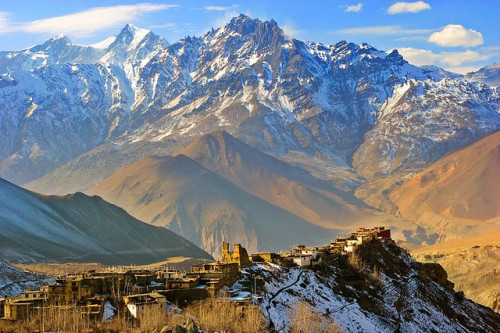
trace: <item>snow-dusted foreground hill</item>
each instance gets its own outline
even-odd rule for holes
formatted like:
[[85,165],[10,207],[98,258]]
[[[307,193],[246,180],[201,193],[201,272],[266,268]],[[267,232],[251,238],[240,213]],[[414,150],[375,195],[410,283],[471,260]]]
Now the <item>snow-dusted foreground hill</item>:
[[415,261],[400,248],[393,244],[383,245],[374,243],[361,250],[356,266],[361,268],[353,267],[346,257],[336,258],[312,268],[285,268],[268,264],[248,269],[248,273],[260,275],[264,280],[264,299],[261,306],[269,321],[272,328],[281,331],[286,331],[289,327],[290,312],[297,301],[306,302],[319,311],[327,318],[336,322],[347,332],[498,332],[500,328],[500,315],[488,308],[472,302],[453,290],[453,284],[447,280],[446,272],[438,264],[422,264]]
[[48,277],[41,275],[22,271],[5,262],[0,259],[0,297],[7,296],[14,296],[20,294],[25,288],[29,288],[31,290],[36,290],[43,285],[48,283],[52,281],[52,279]]

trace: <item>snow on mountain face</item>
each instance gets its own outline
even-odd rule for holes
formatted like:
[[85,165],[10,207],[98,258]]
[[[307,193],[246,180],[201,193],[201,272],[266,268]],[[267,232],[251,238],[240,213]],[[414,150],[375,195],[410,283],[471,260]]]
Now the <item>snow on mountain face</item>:
[[[80,46],[72,45],[67,37],[59,36],[50,40],[42,45],[33,47],[25,51],[27,55],[43,53],[46,61],[41,63],[24,62],[14,71],[0,76],[0,127],[2,135],[3,148],[0,152],[1,166],[7,166],[7,171],[1,173],[4,177],[20,182],[36,178],[75,157],[95,147],[108,139],[119,135],[127,128],[130,115],[130,105],[134,102],[133,77],[144,61],[163,45],[163,39],[146,30],[127,25],[109,46],[103,50]],[[99,57],[87,57],[79,64],[81,54],[72,52],[76,50],[94,50]],[[24,53],[19,53],[11,59],[22,58]],[[33,67],[25,70],[24,66]]]
[[138,71],[144,64],[148,62],[150,58],[167,45],[163,38],[154,34],[148,30],[138,28],[128,23],[120,33],[108,47],[106,53],[101,57],[99,61],[108,64],[113,64],[123,68],[128,78],[134,87],[135,77]]
[[400,85],[395,86],[392,97],[387,100],[381,108],[379,118],[373,128],[366,133],[364,142],[356,152],[353,163],[356,169],[365,177],[380,176],[388,175],[394,172],[409,170],[419,170],[448,152],[461,148],[490,133],[500,129],[500,97],[497,91],[483,84],[478,84],[457,79],[446,78],[437,82],[431,80],[419,81],[412,79]]
[[[388,54],[379,51],[366,44],[356,45],[343,42],[331,46],[286,39],[274,21],[264,22],[241,16],[232,20],[229,24],[198,39],[186,39],[172,45],[146,65],[140,79],[143,89],[139,94],[143,97],[133,105],[142,113],[159,108],[163,110],[161,119],[151,126],[145,127],[134,133],[130,140],[157,140],[180,133],[191,136],[209,132],[218,127],[231,128],[233,133],[240,132],[243,139],[264,150],[283,154],[291,150],[304,150],[310,153],[328,154],[333,159],[339,157],[347,164],[356,147],[362,142],[364,132],[373,126],[379,108],[391,93],[392,86],[396,83],[403,83],[408,77],[422,79],[430,77],[440,78],[438,73],[423,70],[408,64],[395,52]],[[249,117],[262,126],[262,131],[247,127]]]
[[475,72],[468,73],[465,77],[470,80],[475,81],[481,82],[495,87],[500,87],[500,63],[494,63],[494,64],[484,67]]
[[8,164],[11,168],[3,174],[13,179],[32,179],[96,146],[125,128],[129,114],[129,105],[133,100],[133,93],[124,72],[115,66],[106,66],[102,64],[83,64],[73,65],[66,64],[45,66],[28,72],[19,71],[0,76],[0,111],[0,126],[3,146],[0,155],[3,164]]
[[76,45],[72,44],[68,37],[63,35],[59,35],[40,45],[31,47],[22,51],[5,52],[0,52],[0,73],[4,73],[16,71],[25,71],[53,64],[76,63],[86,64],[89,63],[95,63],[104,54],[104,50],[98,49],[93,47]]
[[105,39],[100,42],[91,45],[89,46],[95,48],[100,49],[106,49],[116,40],[116,36],[111,36]]
[[25,288],[29,288],[31,290],[36,290],[42,286],[48,283],[52,282],[53,279],[42,275],[31,273],[25,272],[16,268],[1,260],[0,261],[0,297],[5,296],[16,296],[23,292]]
[[[439,86],[450,85],[450,91],[444,89],[432,91],[435,97],[440,93],[461,94],[471,103],[464,103],[455,118],[464,118],[446,126],[454,140],[460,140],[457,134],[467,128],[466,119],[475,112],[496,118],[499,105],[496,92],[469,85],[469,89],[460,89],[461,81],[459,77],[435,67],[418,68],[409,64],[395,51],[388,54],[377,50],[366,44],[357,45],[341,42],[331,46],[295,40],[287,40],[274,21],[262,22],[241,16],[232,20],[229,24],[198,39],[188,38],[172,45],[148,63],[141,74],[139,98],[133,106],[141,115],[153,112],[155,122],[139,129],[130,136],[123,138],[125,142],[159,141],[178,138],[179,134],[193,138],[221,127],[227,129],[247,142],[268,152],[282,154],[292,151],[301,151],[318,156],[326,156],[337,164],[349,165],[356,148],[363,143],[365,133],[381,120],[379,114],[388,98],[392,96],[394,87],[410,80],[435,82]],[[482,135],[499,128],[497,122],[488,124],[481,120],[468,140],[473,141]],[[430,161],[423,153],[415,156],[416,163],[424,164]],[[441,113],[438,106],[429,111],[437,118]],[[439,124],[433,123],[432,132],[440,132]],[[435,151],[434,142],[426,144]],[[472,110],[470,104],[475,105],[480,109]],[[450,76],[458,81],[450,83]],[[386,157],[384,163],[390,163],[390,158]],[[483,115],[471,117],[484,119]],[[492,112],[484,113],[484,107]],[[447,152],[439,151],[436,156]]]
[[[498,100],[493,90],[485,90],[476,83],[470,83],[470,89],[458,90],[462,78],[455,78],[456,82],[448,83],[451,75],[437,68],[420,68],[409,64],[395,51],[388,53],[380,51],[366,44],[357,45],[345,42],[330,45],[287,39],[274,21],[259,21],[240,15],[223,27],[200,37],[187,37],[165,48],[165,41],[146,30],[127,25],[106,50],[100,61],[106,64],[123,85],[110,84],[96,85],[93,92],[115,102],[109,91],[116,96],[127,95],[127,103],[119,105],[130,118],[120,117],[119,130],[114,130],[112,135],[103,135],[95,142],[87,143],[86,149],[77,149],[81,154],[102,143],[111,143],[89,153],[89,158],[95,161],[106,155],[106,175],[124,164],[137,161],[145,147],[152,147],[157,154],[172,153],[199,136],[216,130],[225,129],[244,141],[271,154],[290,155],[297,153],[325,160],[330,164],[348,168],[357,149],[365,140],[365,134],[385,119],[379,115],[396,87],[410,80],[431,84],[454,86],[441,91],[451,94],[460,93],[467,102],[457,109],[456,120],[445,128],[437,124],[428,128],[432,133],[449,131],[450,140],[460,140],[460,136],[466,129],[468,116],[477,119],[484,108],[498,110]],[[482,121],[476,124],[478,129],[470,132],[469,142],[476,140],[480,135],[498,129],[497,121],[488,126]],[[115,127],[116,118],[108,116],[108,108],[100,108],[97,112],[106,132]],[[12,158],[2,164],[1,174],[18,183],[35,178],[16,176],[10,170]],[[24,106],[13,112],[21,119],[29,108],[23,94],[16,94],[11,102]],[[74,157],[73,155],[57,158],[44,154],[48,166],[42,173]],[[450,150],[440,148],[439,142],[429,140],[418,149],[438,151],[432,158]],[[14,152],[31,150],[30,143],[17,142],[17,149],[2,150],[2,156],[13,156]],[[35,141],[47,141],[57,150],[61,143],[52,135],[44,134],[43,138],[35,134]],[[428,163],[427,155],[423,152],[413,155],[416,165]],[[14,81],[5,79],[0,84],[0,90],[14,90]],[[24,165],[32,165],[29,154],[17,154],[14,158],[27,161]],[[60,122],[67,122],[72,112],[59,115]],[[377,150],[395,150],[396,146],[378,146]],[[393,145],[392,141],[375,140],[378,145]],[[441,112],[437,107],[427,111],[437,117]],[[391,131],[398,132],[399,122],[395,122]],[[382,163],[391,164],[391,158],[388,154]],[[81,112],[88,113],[90,105],[84,105]],[[17,86],[19,90],[25,90],[24,83]],[[47,91],[42,99],[46,99],[52,94]],[[121,147],[121,153],[116,153],[115,146]]]

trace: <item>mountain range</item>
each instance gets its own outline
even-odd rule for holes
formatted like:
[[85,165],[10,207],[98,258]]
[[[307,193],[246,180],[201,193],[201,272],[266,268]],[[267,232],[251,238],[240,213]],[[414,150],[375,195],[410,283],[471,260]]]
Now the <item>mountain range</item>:
[[[343,41],[330,45],[287,38],[275,21],[261,21],[241,14],[222,27],[210,30],[204,36],[189,36],[171,44],[149,31],[128,25],[116,36],[95,47],[74,45],[65,37],[60,36],[26,50],[0,53],[0,116],[0,176],[36,192],[61,195],[81,191],[100,195],[148,223],[167,227],[185,236],[211,253],[217,252],[218,241],[224,239],[241,242],[250,249],[285,247],[296,235],[326,238],[363,223],[390,225],[403,240],[421,244],[464,235],[469,228],[438,228],[406,212],[400,197],[411,197],[416,188],[402,184],[446,156],[470,145],[500,129],[500,98],[494,79],[499,67],[495,65],[465,76],[430,66],[418,67],[409,63],[395,50],[384,52],[364,43],[359,45]],[[452,224],[457,221],[439,211],[442,224]],[[492,213],[498,204],[490,197],[485,204]],[[435,195],[445,198],[454,187],[447,187]],[[487,162],[477,167],[491,168]]]

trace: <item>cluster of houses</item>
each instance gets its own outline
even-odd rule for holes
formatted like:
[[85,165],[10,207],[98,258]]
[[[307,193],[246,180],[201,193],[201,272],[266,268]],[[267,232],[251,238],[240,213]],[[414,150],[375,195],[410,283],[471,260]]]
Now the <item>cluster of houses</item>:
[[383,227],[376,227],[371,229],[362,227],[359,227],[356,232],[351,233],[351,237],[337,237],[336,239],[326,246],[330,253],[347,254],[355,251],[357,247],[361,246],[367,243],[378,239],[384,242],[392,241],[390,229]]
[[[90,271],[80,274],[67,275],[63,278],[58,278],[52,283],[36,291],[27,290],[15,297],[0,298],[0,320],[24,320],[34,313],[49,307],[56,309],[72,308],[81,311],[82,316],[87,316],[94,320],[104,320],[106,307],[112,303],[116,306],[126,306],[128,315],[133,318],[140,318],[143,313],[152,309],[167,309],[167,304],[174,304],[181,307],[194,301],[214,297],[223,297],[221,290],[227,291],[238,279],[241,270],[256,264],[267,262],[282,266],[311,266],[321,262],[326,256],[343,255],[353,252],[356,248],[374,240],[391,241],[390,229],[376,227],[372,229],[360,228],[349,237],[339,238],[322,247],[310,247],[303,245],[294,246],[290,251],[279,253],[266,252],[249,255],[240,244],[235,244],[231,253],[229,243],[223,242],[221,259],[215,262],[193,265],[190,272],[184,273],[168,269],[107,271],[102,272]],[[252,296],[244,299],[251,300]]]
[[129,310],[129,315],[136,318],[146,309],[157,307],[166,309],[167,302],[181,306],[189,302],[216,296],[222,287],[233,285],[238,279],[239,267],[237,263],[228,263],[214,262],[192,266],[191,272],[183,273],[167,269],[149,270],[108,271],[102,272],[90,271],[80,274],[67,275],[36,291],[26,290],[18,296],[0,299],[0,319],[9,320],[24,320],[34,313],[48,307],[59,309],[78,308],[83,316],[87,316],[95,320],[103,319],[107,301],[111,301],[116,305],[117,301]]
[[251,257],[253,262],[255,256],[264,258],[268,261],[283,265],[289,264],[294,264],[302,267],[314,265],[321,262],[327,256],[331,256],[346,255],[351,253],[364,244],[377,240],[384,242],[392,241],[390,229],[383,227],[368,228],[360,227],[348,237],[338,237],[333,241],[326,245],[319,247],[314,246],[310,247],[303,245],[296,245],[289,251],[278,254],[270,253],[258,254]]

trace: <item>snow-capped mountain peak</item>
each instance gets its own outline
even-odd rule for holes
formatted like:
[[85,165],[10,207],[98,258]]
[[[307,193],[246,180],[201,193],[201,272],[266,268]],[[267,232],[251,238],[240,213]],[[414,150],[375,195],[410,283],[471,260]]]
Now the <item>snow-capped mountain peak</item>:
[[150,30],[139,28],[131,24],[127,24],[108,47],[105,55],[100,60],[99,62],[115,64],[119,66],[124,66],[125,63],[139,63],[145,59],[148,59],[158,51],[162,49],[166,44],[165,40],[160,36],[154,34]]
[[240,36],[244,38],[250,38],[262,48],[273,45],[275,46],[281,44],[286,38],[283,31],[274,20],[264,21],[258,19],[254,19],[242,14],[232,19],[224,26],[216,31],[215,36],[222,36],[231,37]]
[[68,38],[65,34],[59,34],[57,35],[50,40],[56,40]]
[[110,48],[116,47],[118,45],[127,47],[127,49],[135,49],[144,39],[148,34],[152,33],[150,30],[139,28],[131,24],[127,24],[117,36],[114,41],[110,46]]

